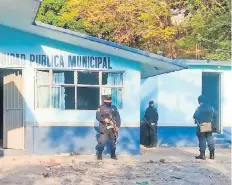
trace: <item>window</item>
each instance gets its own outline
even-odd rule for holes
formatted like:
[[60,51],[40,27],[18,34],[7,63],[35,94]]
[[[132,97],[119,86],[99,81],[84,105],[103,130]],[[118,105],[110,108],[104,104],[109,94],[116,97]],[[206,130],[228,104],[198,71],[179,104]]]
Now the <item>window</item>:
[[123,79],[123,74],[121,73],[115,73],[103,72],[102,75],[102,100],[104,100],[104,95],[111,94],[112,98],[112,104],[116,105],[118,109],[122,108],[122,97]]
[[122,108],[122,102],[123,80],[123,72],[101,72],[79,71],[69,71],[47,70],[38,70],[36,74],[37,94],[37,108],[53,108],[67,110],[67,109],[71,110],[75,109],[82,110],[96,110],[104,98],[105,95],[110,94],[112,95],[112,103],[117,106],[118,109]]
[[78,87],[77,90],[77,109],[86,110],[95,110],[97,109],[99,105],[99,101],[100,89],[95,87]]
[[37,72],[37,101],[37,107],[40,108],[49,108],[50,106],[50,95],[49,97],[50,91],[49,75],[49,71],[47,70],[42,70]]
[[102,85],[118,86],[122,86],[123,82],[122,77],[123,79],[123,77],[122,73],[115,73],[103,72],[102,75]]
[[72,71],[54,71],[53,74],[53,83],[58,84],[74,84],[74,72]]
[[77,109],[86,110],[95,110],[98,108],[99,104],[100,91],[99,80],[99,72],[92,72],[81,71],[77,72],[77,84],[81,84],[82,85],[81,87],[77,87]]
[[50,91],[50,87],[48,86],[38,86],[37,89],[37,107],[40,108],[49,108],[50,106],[50,95],[49,97]]
[[77,75],[77,80],[78,84],[82,84],[95,85],[99,85],[99,73],[97,72],[78,72]]

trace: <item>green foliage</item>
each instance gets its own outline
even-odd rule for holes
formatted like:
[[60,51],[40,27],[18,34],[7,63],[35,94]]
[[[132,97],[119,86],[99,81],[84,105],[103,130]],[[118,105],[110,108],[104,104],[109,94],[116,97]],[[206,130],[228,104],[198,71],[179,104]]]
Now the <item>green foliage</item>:
[[[231,4],[229,0],[219,1],[221,0],[211,0],[209,1],[197,0],[193,1],[186,6],[187,11],[189,12],[185,19],[187,23],[187,27],[188,31],[186,35],[185,35],[180,39],[176,41],[177,45],[181,48],[190,50],[195,48],[196,43],[201,44],[201,48],[204,52],[203,58],[213,60],[230,60],[231,52],[230,54],[231,48]],[[189,2],[188,0],[184,2]]]
[[192,49],[196,46],[196,42],[197,43],[195,38],[192,36],[188,36],[190,35],[186,36],[176,40],[176,44],[178,48],[181,48],[186,50],[191,49]]
[[[215,60],[230,60],[230,37],[231,31],[230,18],[231,14],[230,7],[231,5],[230,0],[206,0],[129,0],[44,0],[38,13],[37,20],[42,22],[98,37],[107,40],[153,52],[163,51],[166,56],[171,57],[177,57],[188,56],[188,54],[181,55],[179,54],[195,50],[196,44],[200,44],[203,58]],[[178,10],[185,10],[183,19],[176,25],[172,20],[174,16],[173,9]]]

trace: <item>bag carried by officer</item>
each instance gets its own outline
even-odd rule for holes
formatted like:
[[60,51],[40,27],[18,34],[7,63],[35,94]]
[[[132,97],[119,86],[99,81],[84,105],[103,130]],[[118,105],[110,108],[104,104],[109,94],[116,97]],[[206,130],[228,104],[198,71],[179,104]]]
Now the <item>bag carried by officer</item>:
[[210,122],[204,122],[200,124],[199,123],[196,119],[198,126],[199,124],[200,131],[201,133],[212,132],[212,124],[213,118],[214,110],[213,108],[211,120]]

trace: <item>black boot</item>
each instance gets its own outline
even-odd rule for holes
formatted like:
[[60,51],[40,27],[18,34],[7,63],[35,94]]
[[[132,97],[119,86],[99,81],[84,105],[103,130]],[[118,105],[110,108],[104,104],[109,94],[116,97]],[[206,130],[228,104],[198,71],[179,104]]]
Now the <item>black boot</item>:
[[115,154],[115,151],[112,151],[111,154],[111,159],[117,160],[117,158]]
[[97,155],[97,160],[102,160],[102,155],[100,154]]
[[205,160],[206,159],[205,154],[205,152],[200,152],[200,155],[195,157],[196,159],[200,159]]
[[215,155],[214,150],[212,151],[210,151],[210,159],[214,160],[215,159]]

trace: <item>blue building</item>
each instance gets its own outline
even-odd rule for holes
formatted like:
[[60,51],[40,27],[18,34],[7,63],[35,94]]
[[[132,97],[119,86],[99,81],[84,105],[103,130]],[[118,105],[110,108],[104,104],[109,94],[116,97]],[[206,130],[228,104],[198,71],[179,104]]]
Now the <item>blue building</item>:
[[[192,117],[194,110],[197,106],[197,97],[201,94],[204,84],[201,79],[210,71],[213,65],[200,65],[179,60],[175,60],[117,44],[34,21],[40,2],[35,0],[17,0],[13,2],[6,0],[1,0],[0,7],[0,88],[1,103],[0,115],[2,146],[4,150],[10,149],[35,154],[50,154],[72,152],[84,154],[94,154],[98,135],[97,128],[98,124],[95,118],[96,109],[102,102],[104,95],[112,94],[114,104],[118,107],[122,120],[122,124],[118,141],[117,152],[121,153],[138,154],[140,150],[140,121],[149,100],[155,100],[160,116],[158,131],[158,141],[160,145],[171,145],[176,146],[197,145]],[[221,88],[216,96],[220,99],[217,104],[222,119],[215,128],[223,142],[231,135],[231,116],[228,109],[231,105],[231,88],[225,84],[231,79],[231,66],[227,69],[213,69],[214,74],[220,74],[217,83],[224,84],[219,86]]]
[[3,149],[18,149],[26,153],[51,154],[64,152],[95,153],[95,147],[97,143],[97,123],[95,118],[96,110],[101,103],[104,95],[112,94],[114,104],[118,107],[122,120],[122,126],[118,140],[118,147],[117,151],[123,153],[138,154],[140,150],[140,96],[141,92],[140,85],[141,79],[187,68],[186,64],[182,61],[170,59],[96,38],[43,24],[34,20],[40,1],[26,0],[12,3],[6,0],[0,2],[0,66],[2,106],[1,114]]
[[148,101],[153,98],[157,103],[157,107],[160,117],[158,129],[158,144],[161,146],[198,146],[198,141],[196,137],[195,130],[196,125],[195,125],[192,117],[195,110],[198,105],[197,99],[200,94],[205,94],[211,103],[217,111],[219,115],[219,122],[214,125],[215,139],[218,145],[226,147],[231,144],[231,138],[232,116],[231,112],[232,104],[232,88],[230,84],[232,79],[231,64],[228,62],[219,61],[217,62],[213,61],[185,60],[188,65],[188,69],[168,74],[161,75],[142,80],[141,86],[142,92],[147,91],[149,94],[141,94],[141,116],[143,116]]

